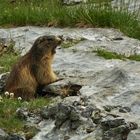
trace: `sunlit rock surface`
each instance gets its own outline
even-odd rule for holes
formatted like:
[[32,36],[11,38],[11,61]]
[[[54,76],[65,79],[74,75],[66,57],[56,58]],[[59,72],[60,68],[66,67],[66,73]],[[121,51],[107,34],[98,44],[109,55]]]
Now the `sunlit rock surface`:
[[[134,122],[140,125],[140,62],[133,61],[127,60],[124,61],[115,59],[107,60],[101,57],[97,56],[95,51],[98,49],[103,49],[125,55],[127,56],[136,54],[140,54],[140,42],[139,40],[127,37],[118,31],[114,29],[103,29],[97,28],[93,29],[89,28],[85,29],[63,28],[64,29],[56,28],[27,27],[19,27],[21,28],[0,29],[0,36],[5,42],[11,39],[15,41],[15,48],[20,50],[22,55],[26,53],[30,48],[36,38],[42,35],[62,35],[65,40],[69,39],[72,40],[81,40],[77,43],[72,45],[71,47],[67,48],[58,47],[57,50],[53,65],[54,69],[58,74],[58,76],[74,83],[81,85],[80,94],[81,92],[80,98],[83,97],[87,99],[89,104],[95,105],[98,109],[104,110],[104,106],[120,106],[124,109],[110,109],[110,114],[117,115],[125,119],[126,122]],[[55,126],[56,120],[48,120],[45,122],[40,123],[41,132],[32,140],[39,140],[39,138],[45,139],[45,137],[49,136],[51,140],[51,133]],[[94,132],[86,135],[81,134],[81,138],[79,135],[70,136],[70,140],[88,140],[96,138],[98,127]],[[131,132],[128,136],[128,140],[139,140],[140,136],[140,129],[138,126],[138,129]],[[114,134],[114,128],[112,132],[108,131],[108,133]],[[127,129],[129,125],[122,127]],[[69,100],[74,103],[74,99]],[[77,95],[75,99],[79,100]],[[70,98],[71,97],[66,97],[66,100]],[[66,127],[63,125],[62,130]],[[130,107],[129,111],[125,111]],[[100,133],[101,130],[99,129],[98,133]],[[112,120],[114,118],[108,118]],[[101,134],[98,135],[100,138]],[[68,125],[67,123],[64,125]],[[59,126],[59,124],[56,125]]]

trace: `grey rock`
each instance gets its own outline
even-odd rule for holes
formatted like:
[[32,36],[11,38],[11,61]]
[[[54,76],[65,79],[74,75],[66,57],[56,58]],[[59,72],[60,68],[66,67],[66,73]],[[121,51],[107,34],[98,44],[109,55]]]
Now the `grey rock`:
[[131,111],[131,108],[127,107],[120,107],[119,112],[126,113]]
[[28,109],[26,108],[18,108],[16,111],[17,117],[21,119],[26,120],[28,118],[29,114]]
[[130,131],[134,129],[137,129],[138,128],[137,124],[133,123],[127,123],[122,125],[121,125],[117,127],[110,129],[104,132],[103,136],[103,140],[108,140],[112,139],[113,140],[113,139],[118,140],[126,140]]
[[76,84],[69,82],[71,81],[61,79],[57,81],[44,87],[42,90],[42,92],[45,96],[45,94],[49,95],[48,94],[52,96],[53,95],[61,95],[62,97],[69,96],[75,96],[79,94],[80,93],[79,90],[83,87],[80,85]]
[[87,133],[91,133],[91,132],[95,131],[95,128],[91,127],[87,128],[86,131]]
[[112,119],[102,120],[101,123],[102,128],[103,126],[103,130],[108,130],[108,129],[117,127],[121,125],[124,125],[125,124],[125,120],[122,118],[114,118]]
[[113,86],[122,85],[123,86],[127,81],[128,83],[128,78],[129,80],[127,73],[123,70],[118,68],[114,68],[111,72],[110,70],[110,74],[109,72],[104,79],[99,80],[99,83],[98,81],[97,86],[102,86],[106,88],[112,87]]
[[1,129],[0,130],[0,140],[7,140],[8,134],[6,132]]
[[59,127],[67,120],[71,121],[70,122],[70,128],[72,129],[76,129],[80,124],[80,117],[78,113],[74,107],[72,106],[67,105],[63,104],[59,103],[61,104],[58,104],[58,110],[56,115],[56,119],[55,117],[56,121],[55,124],[57,128],[61,128]]
[[73,130],[75,130],[82,124],[80,120],[76,120],[78,121],[72,121],[71,124],[70,128]]
[[[110,115],[97,108],[90,106],[92,105],[83,106],[79,104],[77,106],[73,106],[72,100],[71,102],[62,101],[62,102],[46,108],[45,109],[47,112],[48,110],[47,115],[45,119],[50,119],[55,122],[52,130],[48,132],[47,131],[44,139],[47,138],[48,140],[59,139],[64,139],[65,135],[68,135],[71,140],[75,139],[84,140],[85,138],[89,139],[95,137],[99,137],[100,140],[101,136],[103,140],[112,140],[110,139],[124,140],[126,140],[122,138],[127,138],[127,137],[131,130],[134,130],[138,128],[137,124],[135,123],[130,122],[126,122],[124,118],[120,117],[116,117],[110,114]],[[83,115],[83,111],[85,110],[85,112],[87,108],[87,112],[89,112],[92,114],[88,115]],[[100,131],[97,131],[97,125],[99,130]],[[81,134],[78,137],[77,134]],[[66,97],[65,100],[68,98],[70,97]],[[84,109],[81,111],[82,107]],[[81,110],[80,107],[80,105],[81,106]],[[52,115],[53,117],[50,116]]]
[[91,117],[94,123],[96,124],[100,124],[100,123],[102,119],[101,110],[98,109],[93,112]]
[[103,106],[103,109],[104,107],[105,111],[110,112],[113,110],[119,110],[119,112],[124,113],[130,112],[131,110],[131,108],[126,106],[116,105],[118,106],[105,105],[107,106]]
[[84,111],[83,110],[81,116],[82,114],[82,116],[87,118],[91,117],[93,110],[94,112],[94,107],[90,106],[87,106]]
[[57,128],[61,128],[60,127],[69,117],[69,115],[71,111],[71,107],[69,106],[64,105],[60,103],[58,106],[58,111],[56,115],[56,120],[55,124]]
[[56,115],[57,111],[57,106],[55,105],[49,105],[51,106],[44,107],[42,111],[41,112],[41,116],[45,119],[50,119],[48,118],[54,119]]
[[112,109],[117,108],[119,107],[117,106],[105,105],[107,106],[104,106],[102,107],[106,110],[104,111],[111,112]]
[[139,133],[140,129],[136,130],[138,131],[131,131],[128,135],[128,136],[127,140],[139,140],[139,136],[135,134],[138,133]]
[[78,114],[78,110],[77,112],[75,108],[72,108],[70,114],[70,120],[73,121],[78,121],[80,119],[80,115]]
[[64,140],[69,140],[70,138],[70,136],[66,136],[68,135],[64,136]]
[[[64,103],[70,106],[74,107],[80,116],[80,121],[82,118],[86,119],[92,117],[93,124],[99,125],[104,118],[109,114],[112,114],[112,118],[119,116],[123,118],[128,122],[134,121],[140,125],[140,103],[139,99],[140,83],[140,62],[133,61],[127,60],[126,61],[120,60],[105,60],[104,58],[97,56],[95,51],[98,49],[104,49],[107,51],[115,52],[118,54],[122,54],[126,56],[140,54],[140,41],[136,39],[130,38],[125,36],[120,32],[114,29],[86,28],[87,29],[65,28],[61,29],[57,28],[49,28],[33,27],[25,27],[4,29],[0,29],[0,35],[7,39],[11,37],[15,42],[15,48],[17,48],[21,51],[21,55],[25,54],[29,50],[33,43],[36,38],[42,35],[48,34],[55,35],[62,35],[66,38],[69,38],[73,40],[77,40],[81,38],[85,38],[76,44],[69,48],[62,48],[61,46],[57,48],[57,52],[54,60],[53,66],[54,70],[58,72],[58,77],[66,79],[83,87],[80,90],[80,95],[67,97],[63,99],[60,99],[60,102]],[[50,132],[50,139],[53,139],[52,135],[55,133],[51,131],[55,126],[55,123],[49,123],[49,126],[45,125],[43,130],[46,128],[47,127],[46,135]],[[89,134],[83,134],[83,132],[80,136],[76,135],[68,134],[72,139],[76,138],[81,139],[88,138]],[[130,107],[131,111],[126,113],[119,112],[120,107]],[[131,132],[134,138],[140,137],[139,128]],[[99,112],[94,109],[93,111],[86,109],[90,103],[95,106],[100,110]],[[48,118],[52,118],[51,122],[55,122],[55,114],[53,119],[46,109],[46,122],[48,122]],[[72,123],[67,119],[61,125],[60,129],[67,123],[66,127],[68,128]],[[62,131],[57,130],[59,135],[55,135],[55,139],[59,139],[60,134]],[[43,133],[40,133],[40,140],[45,134],[44,130]],[[112,108],[105,109],[102,107],[108,105]],[[94,137],[97,136],[94,132],[89,133]],[[54,96],[55,101],[56,103],[58,98]],[[86,101],[81,100],[85,96]],[[62,133],[61,137],[63,140],[64,136]],[[68,114],[63,111],[62,114]],[[59,117],[61,121],[61,113]],[[82,126],[80,125],[76,130]],[[70,118],[69,114],[68,116],[66,117]],[[50,130],[48,128],[50,126]],[[93,135],[90,133],[94,133]]]

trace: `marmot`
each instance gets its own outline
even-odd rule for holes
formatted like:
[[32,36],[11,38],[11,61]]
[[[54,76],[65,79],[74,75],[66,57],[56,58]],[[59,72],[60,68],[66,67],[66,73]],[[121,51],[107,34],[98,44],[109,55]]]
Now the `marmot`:
[[51,66],[53,61],[54,55],[56,51],[56,47],[61,44],[62,40],[61,37],[49,36],[42,36],[37,39],[36,40],[28,53],[22,57],[21,58],[13,68],[8,79],[6,83],[5,90],[6,91],[14,93],[14,97],[20,97],[25,100],[27,100],[31,99],[35,97],[35,94],[39,86],[42,86],[47,85],[58,80],[58,79],[53,70]]

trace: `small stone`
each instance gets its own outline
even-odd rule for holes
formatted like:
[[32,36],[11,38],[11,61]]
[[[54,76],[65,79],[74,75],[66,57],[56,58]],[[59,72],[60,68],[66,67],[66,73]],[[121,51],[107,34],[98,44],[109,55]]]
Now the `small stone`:
[[119,112],[124,113],[130,112],[131,110],[131,108],[127,107],[121,107],[119,110]]
[[87,107],[86,107],[84,111],[82,111],[81,115],[84,117],[88,118],[91,117],[92,113],[94,109],[94,108],[89,106]]
[[71,127],[69,127],[73,130],[75,130],[81,125],[81,121],[79,120],[75,121],[72,121],[71,123]]
[[80,118],[80,116],[78,112],[73,108],[71,111],[70,116],[70,120],[75,121],[79,120]]
[[75,101],[73,102],[73,106],[77,106],[81,104],[79,103],[81,102]]
[[133,130],[138,129],[138,124],[134,122],[128,122],[128,123],[130,130]]
[[86,132],[89,133],[93,132],[95,129],[96,128],[90,127],[86,129]]
[[108,105],[104,106],[103,105],[104,110],[108,112],[111,112],[112,109],[114,109],[114,106]]
[[66,136],[68,135],[64,136],[64,140],[69,140],[70,138],[70,136]]
[[26,120],[29,114],[27,108],[18,108],[16,111],[17,117],[21,119]]
[[126,123],[122,125],[118,126],[114,128],[110,128],[109,130],[105,131],[104,132],[103,136],[103,140],[127,140],[127,137],[130,131],[138,128],[138,125],[137,124],[132,122],[127,122],[129,123]]
[[92,113],[91,117],[93,121],[95,124],[99,124],[101,122],[102,118],[101,111],[100,110],[96,110],[96,111]]
[[125,124],[125,120],[124,119],[120,117],[119,119],[119,117],[117,118],[106,119],[101,121],[101,125],[103,128],[103,130],[108,130],[108,129],[117,127],[121,125],[124,125]]
[[123,37],[116,37],[112,39],[118,41],[116,40],[120,41],[118,40],[123,40]]
[[59,105],[58,103],[58,107],[57,118],[61,119],[65,119],[64,120],[68,118],[70,115],[71,110],[71,106],[68,106],[70,105],[60,103]]

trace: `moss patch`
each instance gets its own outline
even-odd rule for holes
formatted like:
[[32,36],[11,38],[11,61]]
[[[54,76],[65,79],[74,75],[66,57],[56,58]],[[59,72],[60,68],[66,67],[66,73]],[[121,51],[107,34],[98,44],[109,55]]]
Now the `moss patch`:
[[123,55],[117,54],[117,53],[104,50],[102,50],[98,49],[97,51],[93,51],[97,53],[97,55],[102,57],[106,59],[122,59],[120,60],[127,58]]
[[128,57],[128,59],[138,61],[140,61],[140,55],[132,55]]
[[140,55],[129,55],[131,56],[127,57],[126,56],[121,54],[117,54],[117,53],[104,50],[97,49],[99,50],[93,52],[97,53],[97,56],[104,57],[102,58],[109,59],[119,59],[124,60],[128,59],[138,61],[140,61]]

